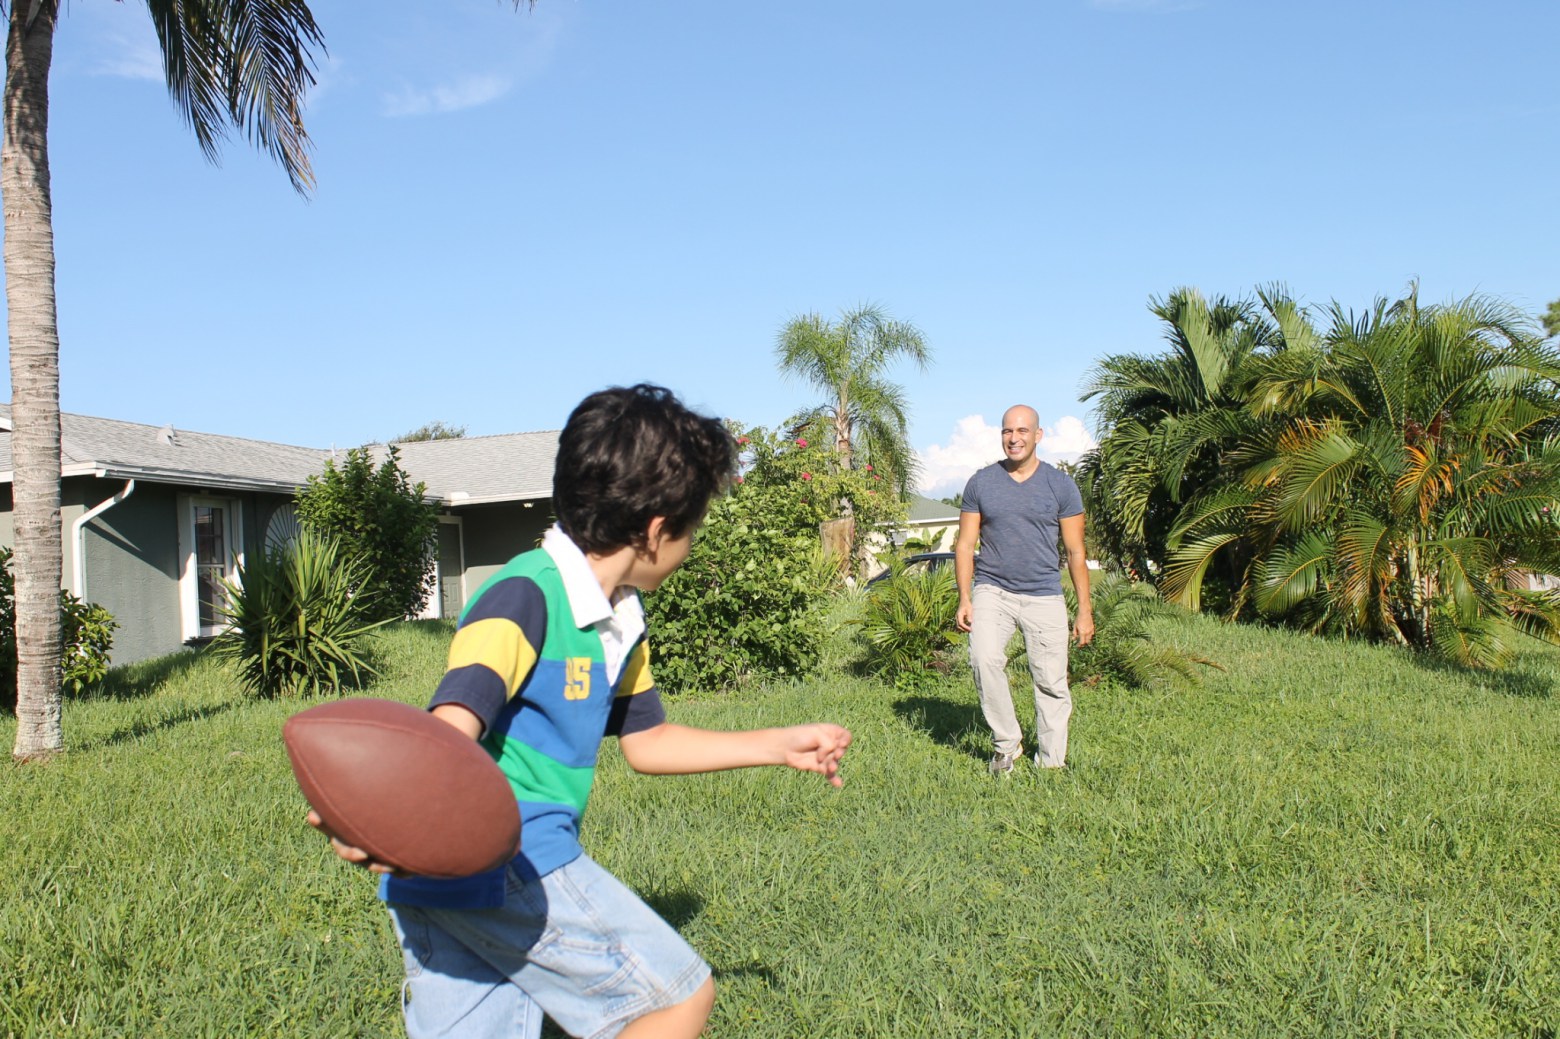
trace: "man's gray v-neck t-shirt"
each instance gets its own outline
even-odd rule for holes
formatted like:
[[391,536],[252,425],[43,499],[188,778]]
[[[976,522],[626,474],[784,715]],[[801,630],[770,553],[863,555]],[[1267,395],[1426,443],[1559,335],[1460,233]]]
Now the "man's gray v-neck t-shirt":
[[977,471],[966,484],[962,499],[961,512],[981,514],[980,537],[974,580],[976,584],[989,583],[1012,593],[1026,595],[1061,595],[1059,540],[1059,520],[1083,513],[1082,497],[1073,479],[1045,462],[1024,482],[1015,481],[1000,462]]

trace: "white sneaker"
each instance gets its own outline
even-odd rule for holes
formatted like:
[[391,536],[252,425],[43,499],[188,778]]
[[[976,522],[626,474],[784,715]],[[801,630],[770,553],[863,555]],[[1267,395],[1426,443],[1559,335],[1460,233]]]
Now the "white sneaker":
[[989,771],[993,776],[1011,774],[1014,770],[1014,764],[1017,758],[1022,756],[1021,748],[1009,754],[995,753],[989,763]]

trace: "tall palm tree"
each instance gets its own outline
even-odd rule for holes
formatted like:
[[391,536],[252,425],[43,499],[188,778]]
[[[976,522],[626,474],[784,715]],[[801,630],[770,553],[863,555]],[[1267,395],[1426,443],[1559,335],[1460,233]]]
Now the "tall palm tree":
[[815,313],[794,318],[781,329],[776,346],[777,365],[783,374],[803,380],[829,396],[826,402],[798,416],[798,426],[824,421],[832,436],[840,466],[849,470],[863,456],[878,470],[886,470],[902,495],[906,494],[916,472],[916,458],[909,442],[907,401],[902,387],[886,379],[886,371],[895,360],[909,358],[924,372],[932,356],[921,331],[907,323],[891,320],[879,307],[866,305],[842,312],[838,323],[826,321]]
[[[22,761],[62,750],[59,597],[62,574],[58,336],[48,145],[48,80],[59,0],[10,0],[4,96],[5,135],[0,152],[0,192],[4,201],[4,250],[12,387],[18,729],[12,756]],[[168,89],[204,152],[213,159],[230,124],[278,161],[300,194],[312,187],[308,140],[301,117],[304,94],[313,83],[311,47],[323,49],[323,38],[304,0],[145,0],[161,44]]]

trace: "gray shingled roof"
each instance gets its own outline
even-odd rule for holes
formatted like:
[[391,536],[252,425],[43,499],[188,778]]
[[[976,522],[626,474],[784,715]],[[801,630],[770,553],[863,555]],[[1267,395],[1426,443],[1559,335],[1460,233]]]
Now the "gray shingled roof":
[[[62,476],[90,475],[237,490],[271,490],[289,493],[304,484],[308,476],[322,472],[326,459],[346,453],[71,414],[62,412]],[[414,480],[426,483],[428,494],[450,504],[549,498],[558,433],[554,431],[403,444],[399,446],[402,469]],[[10,406],[0,403],[0,484],[13,480]],[[370,446],[375,461],[383,459],[387,449],[382,445]]]
[[[426,483],[428,493],[452,504],[541,499],[551,497],[554,462],[559,438],[558,430],[414,442],[397,444],[401,466],[413,479]],[[374,456],[378,461],[388,452],[385,445],[373,445]]]
[[919,524],[927,524],[947,522],[954,523],[959,522],[960,508],[913,493],[909,499],[907,522]]

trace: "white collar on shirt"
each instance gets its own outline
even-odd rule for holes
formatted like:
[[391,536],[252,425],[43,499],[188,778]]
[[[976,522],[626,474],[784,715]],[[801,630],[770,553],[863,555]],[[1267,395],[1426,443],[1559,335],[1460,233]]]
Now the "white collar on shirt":
[[581,549],[555,524],[544,535],[542,547],[556,563],[576,626],[581,629],[596,627],[608,654],[608,674],[615,681],[623,656],[645,630],[646,624],[640,600],[632,588],[624,586],[617,589],[610,600],[604,595],[600,584]]

